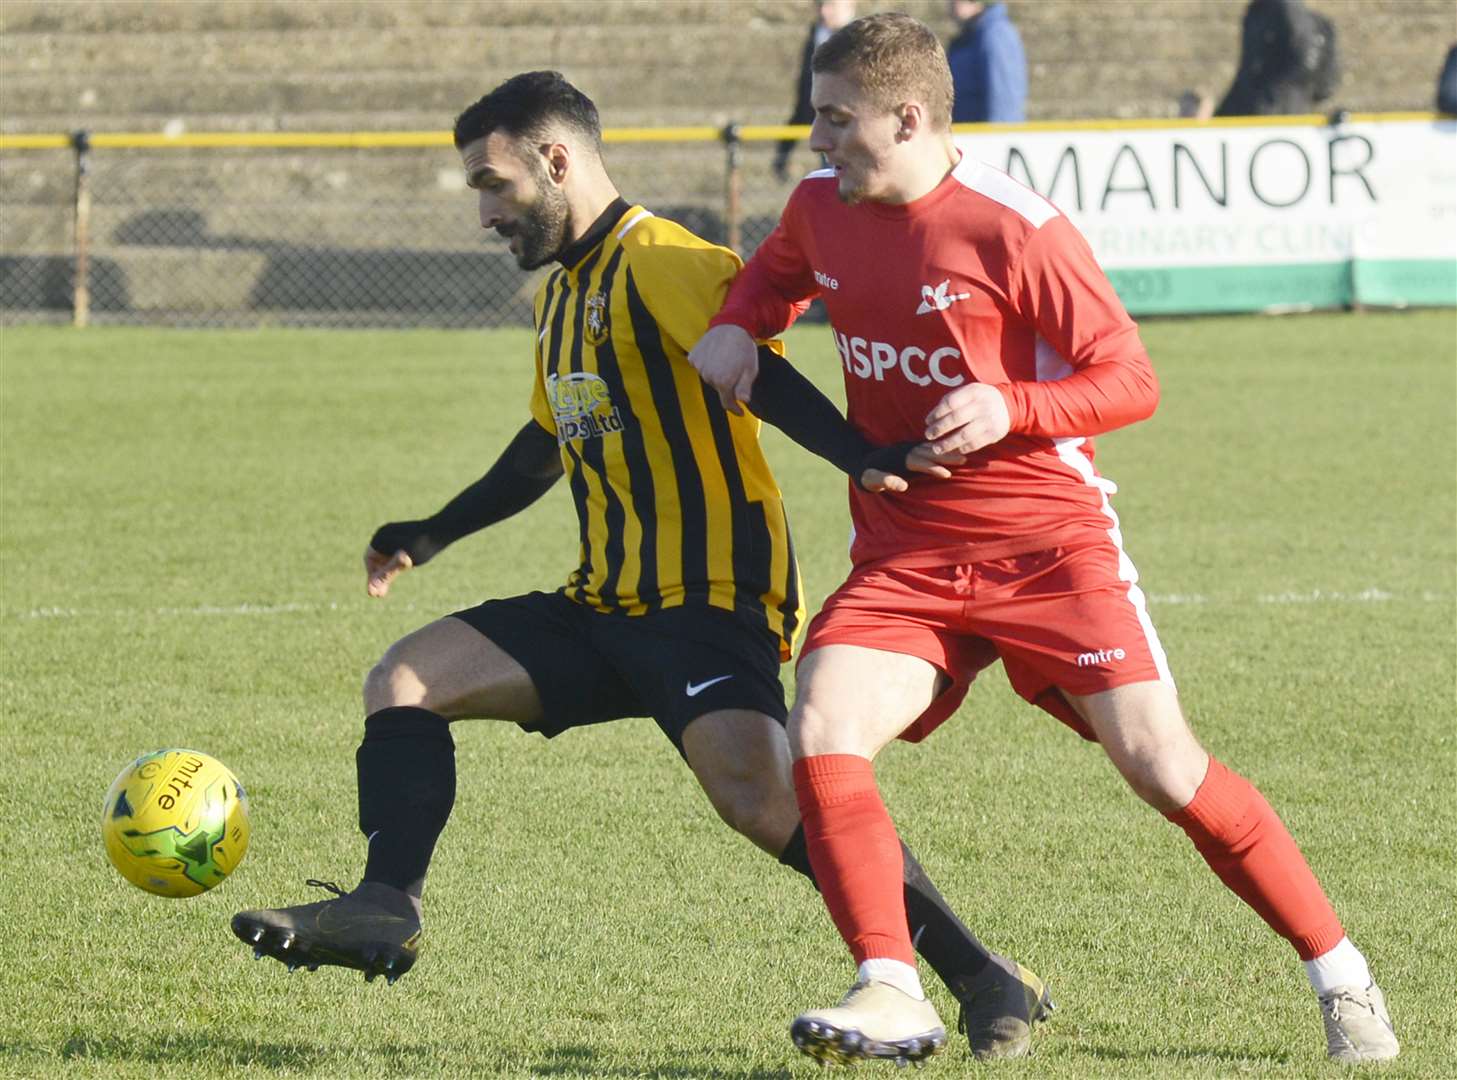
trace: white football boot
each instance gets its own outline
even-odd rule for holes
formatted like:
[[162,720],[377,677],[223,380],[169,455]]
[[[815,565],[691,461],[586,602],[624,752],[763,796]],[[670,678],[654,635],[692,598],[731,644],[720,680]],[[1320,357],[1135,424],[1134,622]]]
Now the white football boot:
[[947,1034],[932,1003],[927,998],[918,999],[887,983],[874,979],[855,983],[837,1007],[800,1014],[791,1025],[791,1037],[800,1050],[824,1063],[845,1064],[868,1058],[895,1060],[899,1064],[922,1061],[944,1048]]
[[1351,986],[1339,986],[1318,998],[1325,1029],[1328,1056],[1341,1062],[1352,1063],[1390,1060],[1398,1055],[1399,1047],[1380,988],[1374,982],[1364,990]]

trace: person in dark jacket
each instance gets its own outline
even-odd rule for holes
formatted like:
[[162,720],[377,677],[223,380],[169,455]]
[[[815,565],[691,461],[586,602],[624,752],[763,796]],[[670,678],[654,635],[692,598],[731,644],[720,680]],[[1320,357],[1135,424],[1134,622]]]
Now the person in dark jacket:
[[[809,30],[801,51],[801,60],[794,109],[786,124],[795,125],[806,125],[813,122],[814,114],[810,99],[812,79],[811,63],[814,50],[834,32],[854,19],[856,10],[855,0],[813,0],[816,11],[816,20]],[[789,179],[788,165],[796,140],[786,138],[777,145],[772,167],[777,178],[784,181]]]
[[1334,26],[1328,18],[1305,7],[1303,0],[1251,0],[1243,16],[1240,61],[1234,80],[1213,114],[1219,116],[1274,115],[1306,114],[1316,111],[1316,104],[1332,97],[1340,81],[1341,68]]
[[1449,114],[1457,114],[1457,45],[1453,45],[1447,54],[1438,82],[1436,102],[1437,111]]
[[960,29],[946,49],[954,86],[952,122],[1020,122],[1026,119],[1027,71],[1023,44],[1004,3],[985,3],[978,0],[949,0],[949,10]]

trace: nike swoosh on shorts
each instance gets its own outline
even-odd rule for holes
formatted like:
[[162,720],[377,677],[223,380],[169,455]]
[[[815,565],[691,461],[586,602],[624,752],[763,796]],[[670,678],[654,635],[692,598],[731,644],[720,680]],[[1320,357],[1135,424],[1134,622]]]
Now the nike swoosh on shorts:
[[686,685],[685,690],[686,695],[690,697],[695,697],[704,690],[718,683],[732,678],[733,676],[729,674],[710,679],[700,683],[695,684],[690,682]]

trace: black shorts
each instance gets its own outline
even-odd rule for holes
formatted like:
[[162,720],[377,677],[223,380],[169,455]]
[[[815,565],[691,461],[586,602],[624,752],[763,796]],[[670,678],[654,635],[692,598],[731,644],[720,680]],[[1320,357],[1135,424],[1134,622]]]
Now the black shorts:
[[779,673],[779,643],[774,633],[725,610],[706,606],[681,606],[643,615],[603,613],[555,593],[536,592],[488,602],[453,614],[498,645],[527,671],[544,706],[540,721],[520,726],[550,738],[572,728],[628,717],[652,717],[681,753],[683,730],[697,717],[719,710],[753,710],[785,723],[787,715]]

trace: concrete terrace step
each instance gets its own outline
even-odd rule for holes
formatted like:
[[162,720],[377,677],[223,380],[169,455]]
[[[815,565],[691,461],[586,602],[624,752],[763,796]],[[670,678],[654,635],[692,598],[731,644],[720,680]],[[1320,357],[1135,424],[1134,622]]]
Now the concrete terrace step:
[[58,254],[71,252],[73,241],[73,214],[70,206],[60,202],[47,206],[17,205],[6,202],[0,218],[0,251],[7,255],[37,253]]
[[[11,132],[110,126],[109,119],[136,117],[145,129],[178,117],[191,129],[340,127],[337,112],[363,113],[366,128],[383,129],[412,114],[428,118],[427,128],[443,128],[461,106],[513,70],[557,65],[594,95],[609,125],[780,121],[787,112],[805,12],[767,0],[726,5],[705,0],[600,0],[594,3],[327,3],[300,5],[244,0],[56,5],[10,0],[0,6],[0,73],[6,85],[0,127]],[[1169,115],[1178,92],[1192,85],[1217,96],[1229,82],[1237,59],[1241,5],[1231,0],[1186,0],[1172,7],[1139,0],[1100,0],[1091,19],[1087,0],[1047,0],[1014,8],[1032,65],[1031,118]],[[1429,108],[1436,71],[1457,24],[1447,0],[1365,0],[1328,6],[1340,32],[1347,72],[1339,101],[1355,110]],[[907,6],[945,35],[949,30],[941,4],[920,0]]]
[[527,26],[443,35],[431,28],[414,26],[383,33],[359,26],[337,31],[259,31],[153,32],[129,34],[85,33],[14,34],[0,38],[0,71],[103,76],[118,73],[198,74],[275,72],[284,69],[305,69],[314,73],[354,74],[377,70],[430,68],[508,74],[516,71],[590,61],[647,69],[669,68],[688,69],[707,63],[750,62],[757,67],[783,69],[792,83],[798,58],[799,37],[769,24],[747,26],[737,21],[719,21],[661,28],[634,26],[594,26],[586,44],[579,28]]
[[[20,152],[0,156],[0,204],[7,215],[12,204],[56,205],[61,204],[69,206],[74,192],[75,164],[73,153],[69,149]],[[6,223],[0,214],[0,229]]]
[[[410,195],[398,184],[387,197],[363,199],[351,188],[306,197],[263,200],[217,198],[184,184],[175,202],[158,202],[144,186],[124,191],[104,186],[95,189],[89,234],[95,250],[185,247],[216,250],[273,249],[309,247],[372,250],[440,249],[461,251],[505,250],[494,236],[480,229],[474,201],[468,193],[438,192]],[[706,192],[693,194],[688,183],[663,183],[661,175],[633,177],[630,170],[619,170],[618,179],[625,196],[712,239],[723,240],[721,177],[713,176]],[[0,219],[0,250],[7,252],[68,252],[72,244],[73,217],[69,197],[47,203],[3,199],[4,212]],[[769,227],[789,188],[767,181],[767,167],[759,183],[747,185],[742,210],[755,220],[756,237]]]
[[[283,114],[226,112],[203,114],[140,114],[121,109],[115,111],[67,109],[23,115],[0,113],[0,134],[67,133],[80,127],[95,132],[161,133],[170,122],[179,120],[185,132],[382,132],[419,131],[448,133],[460,105],[446,111],[401,109],[360,112],[352,109],[337,111],[291,111]],[[607,114],[607,126],[614,128],[720,125],[731,118],[740,123],[781,124],[788,110],[784,104],[749,106],[710,115],[697,105],[678,104],[624,107]]]
[[[99,202],[155,199],[158,193],[189,202],[265,203],[304,199],[349,199],[358,203],[378,199],[400,202],[463,190],[458,157],[448,145],[440,148],[364,150],[336,149],[159,149],[125,150],[105,148],[92,151],[90,181],[93,199]],[[0,199],[8,202],[39,201],[39,196],[27,196],[25,191],[35,183],[21,168],[0,170]],[[22,162],[27,156],[18,153],[4,160]]]
[[[715,21],[668,27],[594,26],[586,49],[580,27],[517,26],[445,35],[427,26],[402,26],[386,33],[360,26],[330,30],[248,30],[15,33],[0,37],[0,69],[13,76],[27,74],[110,76],[119,73],[204,76],[266,72],[295,67],[319,74],[419,68],[417,58],[429,56],[431,69],[474,71],[490,75],[597,60],[643,69],[700,69],[704,64],[735,65],[781,74],[792,84],[802,35],[796,28],[759,21]],[[1047,27],[1041,18],[1027,21],[1031,58],[1047,62],[1093,56],[1108,63],[1148,60],[1152,54],[1163,60],[1217,62],[1232,58],[1231,43],[1237,46],[1238,26],[1222,9],[1210,14],[1148,17],[1114,35],[1105,23],[1084,20]],[[1421,20],[1404,20],[1416,30]]]
[[[97,149],[91,154],[90,185],[95,203],[154,200],[163,192],[169,200],[198,204],[262,205],[302,201],[400,204],[420,200],[474,207],[474,197],[466,192],[458,156],[449,145],[438,147],[366,150],[324,148],[274,149]],[[725,154],[719,142],[612,145],[607,148],[608,164],[621,186],[676,193],[683,198],[721,195]],[[69,200],[74,180],[74,158],[68,150],[32,153],[18,152],[0,158],[0,201],[8,205]]]
[[[257,207],[217,209],[200,206],[159,207],[149,203],[118,203],[101,206],[93,212],[91,232],[92,249],[101,252],[155,248],[191,247],[235,251],[307,246],[378,250],[426,247],[478,252],[493,242],[474,228],[469,214],[453,215],[448,208],[401,205],[390,207],[346,203],[327,206],[281,206],[266,212]],[[0,247],[7,252],[65,252],[72,249],[72,215],[69,208],[6,205],[0,236]]]
[[[128,247],[95,250],[92,257],[90,283],[92,310],[98,315],[189,318],[202,321],[247,315],[251,321],[316,321],[320,315],[375,316],[383,322],[399,322],[402,317],[464,325],[529,325],[535,277],[521,273],[506,252],[427,249],[392,250],[310,247],[239,249]],[[59,309],[70,306],[71,273],[67,260],[54,255],[0,255],[0,310]]]
[[[84,81],[7,79],[0,132],[65,132],[81,127],[96,131],[158,131],[178,120],[186,131],[336,131],[447,130],[457,111],[476,97],[481,85],[467,75],[376,73],[368,78],[294,77],[267,81],[219,80],[199,91],[183,80],[112,79],[104,96]],[[1085,60],[1030,64],[1029,120],[1172,116],[1174,99],[1185,87],[1198,86],[1217,96],[1227,85],[1233,72],[1195,80],[1184,65],[1156,60],[1134,67]],[[719,125],[730,119],[749,124],[783,123],[787,108],[782,98],[759,82],[755,95],[737,94],[732,105],[685,104],[673,78],[665,77],[656,87],[629,73],[603,69],[567,72],[603,102],[621,97],[632,102],[622,107],[601,106],[609,127]],[[1409,65],[1382,58],[1362,80],[1343,83],[1335,102],[1354,111],[1430,110],[1434,87],[1411,77]],[[1092,87],[1073,106],[1040,89],[1080,82]],[[646,95],[628,98],[633,87],[676,95],[668,104],[644,105]]]
[[[83,121],[90,111],[137,115],[199,117],[217,113],[281,115],[297,112],[407,111],[437,115],[436,128],[447,128],[459,111],[490,88],[475,71],[431,70],[342,73],[281,72],[268,78],[222,72],[204,81],[185,77],[117,75],[102,79],[51,74],[7,75],[4,96],[6,115],[73,114]],[[601,101],[681,102],[685,95],[685,72],[667,69],[649,73],[611,64],[567,65],[566,75]],[[715,115],[771,104],[780,118],[788,111],[788,92],[743,75],[730,65],[703,65],[694,75],[726,87],[743,79],[743,87],[719,100],[698,99],[696,113],[702,124]],[[607,118],[616,115],[604,107]]]
[[[359,26],[382,32],[420,25],[442,31],[476,30],[487,31],[524,25],[661,27],[721,20],[726,6],[722,0],[412,0],[408,4],[386,4],[371,0],[335,0],[301,4],[293,0],[189,0],[185,3],[157,3],[153,0],[110,0],[106,4],[80,3],[63,5],[47,0],[7,0],[0,8],[0,33],[37,33],[61,31],[124,33],[159,31],[257,30],[262,31],[345,30]],[[801,26],[809,22],[804,10],[777,0],[733,0],[742,20]],[[944,6],[931,0],[911,0],[905,7],[923,16]],[[1220,0],[1196,0],[1206,4]]]

